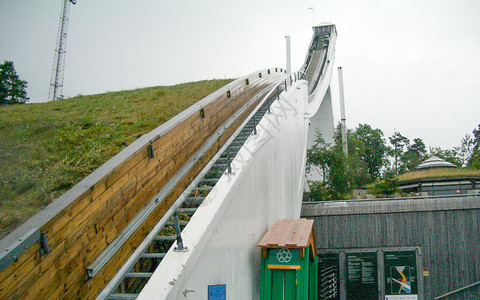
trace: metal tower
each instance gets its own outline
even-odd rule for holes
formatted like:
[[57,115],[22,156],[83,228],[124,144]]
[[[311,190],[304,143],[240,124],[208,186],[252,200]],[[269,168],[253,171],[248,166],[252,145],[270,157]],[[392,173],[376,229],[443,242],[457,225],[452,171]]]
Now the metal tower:
[[339,92],[340,96],[341,119],[342,131],[342,141],[343,151],[346,156],[348,156],[348,152],[347,133],[346,121],[345,106],[344,95],[343,78],[342,67],[338,67]]
[[63,98],[63,85],[64,71],[66,50],[67,38],[69,15],[70,7],[70,3],[75,4],[77,3],[77,0],[63,0],[63,4],[60,19],[57,40],[57,45],[55,50],[53,66],[50,84],[49,95],[49,101]]

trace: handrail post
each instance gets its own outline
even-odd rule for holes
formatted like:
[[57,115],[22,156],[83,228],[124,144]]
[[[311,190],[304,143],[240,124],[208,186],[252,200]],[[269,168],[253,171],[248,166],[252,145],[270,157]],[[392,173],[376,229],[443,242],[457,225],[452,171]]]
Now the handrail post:
[[176,210],[173,215],[174,220],[174,224],[176,235],[177,247],[174,248],[174,251],[179,252],[184,252],[188,251],[188,248],[184,246],[182,237],[181,236],[181,232],[178,218],[178,214]]
[[227,149],[227,174],[231,174],[232,173],[231,164],[230,149],[230,145]]

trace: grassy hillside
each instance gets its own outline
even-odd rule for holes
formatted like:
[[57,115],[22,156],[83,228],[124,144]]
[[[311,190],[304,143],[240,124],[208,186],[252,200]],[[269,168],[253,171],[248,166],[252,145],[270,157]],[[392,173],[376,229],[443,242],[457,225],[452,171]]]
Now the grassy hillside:
[[0,106],[0,239],[19,225],[62,194],[124,148],[142,135],[150,131],[193,104],[231,81],[232,80],[210,80],[165,87],[156,87],[86,96],[82,96],[53,102],[23,105]]

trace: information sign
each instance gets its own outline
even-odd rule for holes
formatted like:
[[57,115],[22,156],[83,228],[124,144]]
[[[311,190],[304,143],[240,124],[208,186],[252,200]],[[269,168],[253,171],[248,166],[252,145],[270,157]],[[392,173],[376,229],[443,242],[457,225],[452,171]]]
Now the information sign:
[[[385,275],[386,284],[385,282],[386,299],[404,299],[408,300],[412,299],[416,299],[417,291],[417,279],[416,258],[415,251],[390,251],[385,253],[384,259]],[[410,298],[406,297],[398,298],[386,297],[389,295],[410,295],[415,296]]]
[[226,300],[226,284],[222,284],[218,285],[209,285],[208,288],[208,300]]
[[346,253],[347,271],[347,299],[351,300],[358,299],[374,299],[378,298],[378,281],[377,258],[376,252],[366,252],[362,253]]
[[318,262],[318,293],[319,299],[323,299],[340,300],[340,293],[339,286],[340,288],[339,271],[339,257],[338,253],[333,253],[331,254],[323,254],[319,255]]

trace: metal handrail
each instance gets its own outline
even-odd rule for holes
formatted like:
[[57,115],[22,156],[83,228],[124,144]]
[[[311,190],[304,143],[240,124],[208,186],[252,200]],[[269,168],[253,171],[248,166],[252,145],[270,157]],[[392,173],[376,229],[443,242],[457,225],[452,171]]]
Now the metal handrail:
[[[133,253],[101,292],[96,299],[106,299],[113,293],[120,282],[133,266],[155,238],[165,224],[176,210],[184,201],[195,187],[205,175],[215,162],[228,147],[229,145],[246,125],[249,120],[276,90],[277,86],[284,83],[281,82],[260,92],[259,95],[263,94],[270,89],[270,90],[264,98],[250,114],[243,123],[239,126],[235,132],[220,149],[216,154],[191,183],[159,221]],[[225,128],[234,122],[230,120],[220,128]],[[214,143],[218,138],[218,134],[214,134],[211,139]],[[242,110],[236,113],[238,117],[249,105],[247,104]],[[253,103],[259,97],[255,97],[256,99],[248,103]],[[209,139],[206,144],[210,143]]]
[[459,292],[475,286],[480,285],[480,281],[474,283],[458,289],[447,293],[440,296],[434,298],[434,300],[441,299],[451,295],[455,294]]

